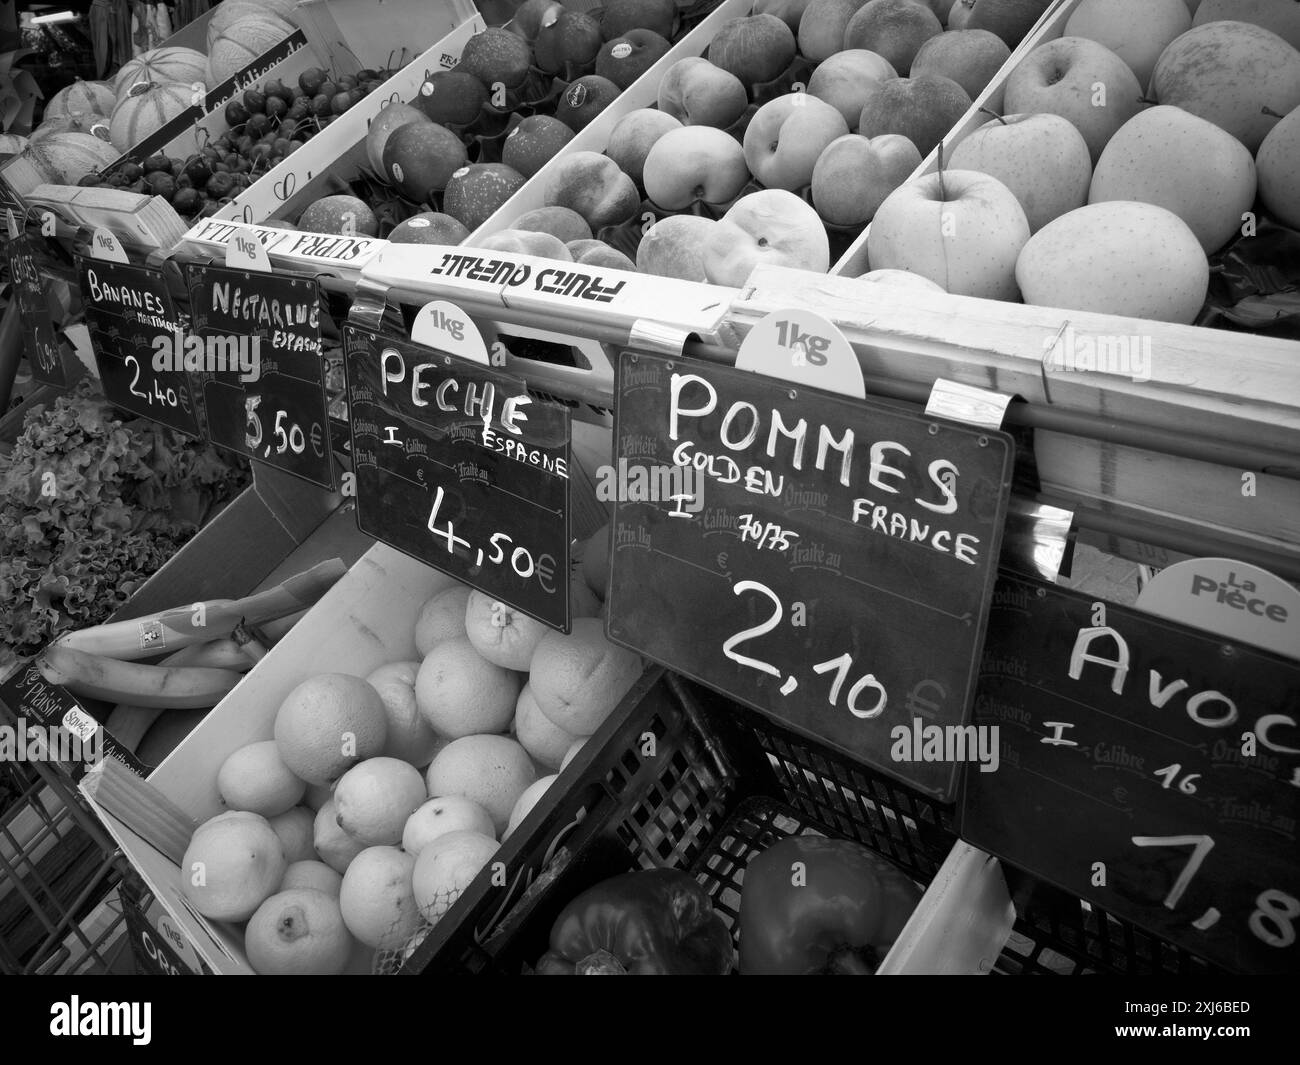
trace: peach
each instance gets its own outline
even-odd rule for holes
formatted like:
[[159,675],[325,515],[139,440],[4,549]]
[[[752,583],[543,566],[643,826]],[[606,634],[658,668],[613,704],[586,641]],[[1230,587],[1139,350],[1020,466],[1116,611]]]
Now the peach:
[[634,182],[612,159],[591,151],[579,151],[561,158],[544,191],[544,201],[547,206],[565,206],[574,210],[584,218],[594,233],[605,226],[618,224],[629,220],[636,215],[641,205],[641,197]]
[[796,54],[796,40],[789,27],[781,19],[769,14],[756,15],[729,20],[720,27],[709,45],[708,59],[717,66],[733,74],[747,87],[772,81],[788,68]]
[[876,83],[871,86],[859,120],[858,132],[867,137],[874,137],[887,133],[898,133],[911,139],[925,159],[970,107],[971,99],[957,83],[946,77],[924,74],[913,78],[903,78]]
[[[973,100],[983,91],[1010,57],[1012,51],[1001,38],[988,30],[962,30],[946,32],[931,38],[922,46],[912,63],[911,75],[933,74],[947,77],[959,84]],[[1004,89],[999,89],[986,104],[987,108],[1001,113]]]
[[604,44],[596,60],[595,73],[610,80],[622,89],[626,89],[669,51],[672,46],[668,40],[652,31],[645,29],[634,29]]
[[717,223],[711,219],[700,216],[684,214],[669,216],[655,223],[643,236],[638,247],[636,263],[638,270],[645,273],[697,282],[707,282],[703,261],[703,249],[709,233]]
[[567,207],[555,206],[547,206],[527,212],[516,219],[512,228],[518,230],[551,234],[566,243],[582,239],[590,239],[592,235],[591,229],[581,215]]
[[682,128],[682,123],[674,116],[663,111],[649,108],[641,108],[629,112],[620,119],[611,132],[606,154],[617,163],[624,172],[639,184],[642,180],[645,160],[654,144],[669,131]]
[[815,210],[828,225],[851,227],[868,224],[886,198],[909,178],[922,162],[920,152],[908,138],[892,133],[870,139],[851,133],[832,142],[819,157],[812,175],[812,196]]
[[563,241],[551,233],[514,229],[506,229],[474,240],[473,246],[477,248],[570,261],[571,257]]
[[943,26],[938,17],[926,5],[915,0],[870,0],[853,16],[846,28],[842,47],[848,49],[867,49],[882,55],[901,73],[908,72],[916,55],[925,42],[943,31]]
[[800,22],[797,41],[799,54],[814,62],[822,62],[844,49],[845,31],[850,21],[867,0],[811,0]]
[[844,116],[832,105],[814,96],[802,93],[792,93],[764,104],[749,123],[744,138],[744,158],[754,176],[766,187],[794,191],[807,186],[811,181],[813,169],[823,150],[833,141],[850,132]]
[[749,194],[740,198],[708,233],[703,250],[703,262],[708,282],[738,288],[744,285],[757,265],[776,265],[825,273],[830,264],[829,241],[823,225],[815,210],[794,193],[779,189],[769,189]]
[[666,73],[659,86],[658,107],[685,125],[706,125],[725,130],[738,120],[748,105],[748,92],[739,78],[702,57],[689,57],[677,61]]
[[819,64],[808,82],[808,93],[828,103],[840,111],[850,129],[856,128],[866,98],[868,87],[875,82],[896,78],[897,73],[889,62],[877,54],[866,49],[852,49],[839,52]]
[[715,204],[726,204],[736,197],[750,178],[745,152],[737,141],[727,133],[707,126],[684,126],[667,133],[656,141],[645,160],[644,180],[647,197],[662,209],[669,211],[684,210],[697,201]]

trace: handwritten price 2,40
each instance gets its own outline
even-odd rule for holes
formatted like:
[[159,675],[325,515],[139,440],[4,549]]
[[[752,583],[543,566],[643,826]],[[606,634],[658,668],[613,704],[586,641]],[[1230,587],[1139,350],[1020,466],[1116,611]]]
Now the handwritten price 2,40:
[[190,410],[189,398],[184,388],[178,390],[173,387],[162,388],[158,381],[154,379],[152,392],[143,391],[138,388],[141,372],[139,361],[133,354],[125,357],[126,366],[134,368],[134,375],[127,388],[130,394],[152,405],[156,402],[161,406],[183,409],[188,414]]

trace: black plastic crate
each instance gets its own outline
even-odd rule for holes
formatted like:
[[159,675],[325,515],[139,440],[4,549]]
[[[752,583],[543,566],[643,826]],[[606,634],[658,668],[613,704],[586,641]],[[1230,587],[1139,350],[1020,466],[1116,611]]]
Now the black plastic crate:
[[551,925],[562,908],[582,891],[608,877],[637,868],[668,867],[691,870],[709,892],[716,908],[735,933],[743,872],[751,856],[786,835],[808,831],[855,839],[884,855],[923,884],[928,884],[955,842],[951,807],[940,806],[891,780],[722,697],[658,668],[648,671],[554,785],[551,793],[497,853],[498,871],[485,870],[414,951],[401,972],[515,974],[528,970],[546,950]]

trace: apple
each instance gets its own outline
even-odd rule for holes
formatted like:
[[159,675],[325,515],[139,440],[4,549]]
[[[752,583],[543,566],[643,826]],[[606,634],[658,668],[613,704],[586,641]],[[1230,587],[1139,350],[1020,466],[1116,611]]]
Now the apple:
[[747,87],[772,81],[789,67],[796,55],[795,37],[785,22],[773,15],[759,14],[730,20],[722,24],[710,42],[707,57],[713,64],[733,74]]
[[563,148],[575,135],[573,130],[555,117],[547,115],[531,115],[522,119],[516,127],[507,135],[502,148],[502,162],[521,173],[527,178],[533,176]]
[[1209,264],[1197,237],[1179,217],[1159,206],[1133,202],[1112,202],[1088,205],[1057,218],[1031,237],[1021,254],[1015,273],[1027,304],[1187,324],[1192,324],[1203,308],[1209,285]]
[[1057,114],[1072,122],[1084,136],[1094,165],[1113,133],[1142,108],[1142,90],[1132,69],[1110,49],[1094,41],[1076,37],[1062,37],[1035,48],[1011,73],[1006,84],[1005,109],[1014,113],[1044,112]]
[[867,0],[811,0],[804,12],[799,25],[797,42],[799,54],[811,61],[817,63],[824,61],[842,50],[845,31],[850,21]]
[[843,45],[847,49],[867,49],[883,56],[900,73],[908,72],[917,53],[925,41],[943,32],[943,25],[930,8],[917,0],[868,0],[851,19],[846,28]]
[[1017,300],[1016,265],[1022,249],[1030,238],[1028,222],[1016,196],[999,179],[976,171],[942,170],[909,182],[892,192],[877,211],[868,232],[868,257],[872,269],[903,269],[926,276],[951,294],[1003,300]]
[[585,71],[590,69],[601,49],[602,42],[600,23],[588,13],[563,8],[553,21],[542,24],[533,46],[536,63],[543,72],[554,75],[567,70]]
[[1238,138],[1254,154],[1279,118],[1300,104],[1300,52],[1273,32],[1245,22],[1221,21],[1195,27],[1174,40],[1160,57],[1151,80],[1151,93],[1159,103],[1180,107],[1214,123]]
[[[572,243],[567,247],[575,262],[585,265],[602,268],[636,272],[636,264],[623,253],[601,241],[593,240]],[[582,247],[576,254],[573,249],[580,243]]]
[[837,53],[818,64],[809,80],[807,90],[809,94],[830,104],[838,109],[851,129],[856,127],[866,98],[868,86],[876,82],[896,78],[898,74],[890,63],[876,53],[863,49],[848,49]]
[[710,283],[738,288],[743,286],[756,266],[774,265],[825,273],[830,267],[829,241],[823,225],[815,210],[794,193],[779,189],[768,189],[742,196],[709,231],[703,247],[703,262],[707,279]]
[[533,57],[528,43],[513,33],[499,27],[488,27],[473,36],[466,42],[457,68],[476,76],[490,92],[499,84],[508,89],[518,88],[527,79]]
[[856,279],[861,282],[888,287],[900,286],[934,292],[944,292],[943,287],[927,277],[904,270],[892,269],[870,270]]
[[1128,0],[1082,0],[1065,25],[1064,36],[1081,37],[1096,41],[1111,49],[1130,66],[1143,90],[1148,86],[1156,63],[1164,49],[1176,38],[1191,28],[1191,17],[1184,0],[1143,0],[1139,4]]
[[[945,25],[948,30],[962,30],[967,28],[976,0],[955,0],[949,10]],[[1009,42],[1005,42],[1010,47],[1014,47]]]
[[648,29],[667,39],[672,39],[677,10],[676,0],[608,0],[601,7],[601,28],[605,42],[619,37],[634,29]]
[[621,91],[619,87],[607,78],[597,75],[587,75],[572,82],[561,96],[557,105],[555,117],[577,132],[582,130],[616,99]]
[[770,14],[782,19],[794,34],[798,34],[799,29],[802,18],[811,0],[756,0],[752,10],[752,14]]
[[542,26],[554,21],[566,9],[556,0],[524,0],[514,12],[509,28],[530,42],[535,40]]
[[473,247],[486,250],[498,250],[509,253],[535,256],[564,261],[572,261],[572,257],[562,241],[551,233],[506,229],[474,240]]
[[644,166],[644,185],[647,198],[666,212],[685,210],[698,201],[718,205],[731,202],[751,178],[744,151],[735,139],[723,131],[705,126],[683,126],[665,134],[657,140],[648,153]]
[[1221,128],[1180,108],[1163,105],[1146,110],[1129,121],[1112,138],[1095,167],[1088,202],[1135,201],[1162,206],[1177,215],[1192,229],[1207,255],[1219,250],[1239,231],[1255,199],[1257,183],[1255,160],[1239,141]]
[[560,157],[542,195],[546,206],[568,206],[584,218],[594,234],[606,226],[626,222],[636,215],[641,205],[641,197],[634,182],[609,157],[590,151],[577,151]]
[[696,215],[683,214],[669,216],[657,222],[643,235],[637,250],[636,266],[639,271],[653,275],[699,282],[707,282],[703,261],[704,248],[710,232],[717,224],[714,220]]
[[855,134],[847,134],[830,143],[818,158],[812,174],[812,201],[818,214],[826,224],[841,227],[861,226],[871,221],[882,202],[920,167],[922,160],[919,152],[911,140],[899,135],[887,134],[871,139]]
[[1263,141],[1256,158],[1259,194],[1264,207],[1282,223],[1294,229],[1300,229],[1300,108],[1296,108],[1276,124]]
[[977,171],[996,177],[1014,193],[1024,210],[1032,233],[1060,215],[1083,206],[1087,201],[1092,173],[1092,164],[1087,144],[1082,135],[1071,122],[1053,113],[1014,114],[992,120],[974,130],[958,143],[947,161],[952,169]]
[[[913,62],[911,75],[932,74],[947,77],[961,86],[972,100],[976,99],[985,89],[1011,56],[1011,49],[995,34],[986,30],[950,30],[929,39],[921,48]],[[990,97],[985,106],[1000,113],[1002,109],[1004,87],[999,87]]]
[[638,183],[642,183],[645,160],[653,145],[666,133],[683,127],[676,117],[662,110],[642,108],[629,112],[620,119],[611,132],[606,154],[617,163],[622,170]]
[[1255,24],[1269,30],[1285,39],[1294,47],[1300,49],[1300,5],[1293,0],[1205,0],[1195,8],[1193,26],[1213,21],[1233,20]]
[[546,206],[529,211],[519,216],[511,227],[516,230],[547,233],[553,235],[566,244],[577,240],[592,239],[592,230],[583,217],[571,209],[563,206]]
[[767,188],[794,191],[805,187],[811,182],[813,170],[819,156],[831,142],[849,132],[849,127],[839,110],[822,100],[805,93],[791,93],[772,100],[760,107],[751,120],[745,132],[743,156],[752,175]]
[[957,83],[946,77],[925,74],[912,78],[902,78],[878,82],[869,86],[856,131],[870,138],[889,133],[901,134],[911,139],[924,159],[970,108],[971,99]]
[[706,125],[725,130],[738,120],[748,105],[748,93],[743,83],[733,74],[718,67],[704,57],[688,57],[677,61],[664,75],[658,90],[658,108],[685,125]]
[[950,28],[986,29],[998,34],[1013,50],[1027,36],[1055,0],[975,0],[963,26]]
[[650,30],[634,29],[604,44],[596,60],[596,73],[607,78],[621,89],[625,89],[670,51],[671,45],[669,41]]

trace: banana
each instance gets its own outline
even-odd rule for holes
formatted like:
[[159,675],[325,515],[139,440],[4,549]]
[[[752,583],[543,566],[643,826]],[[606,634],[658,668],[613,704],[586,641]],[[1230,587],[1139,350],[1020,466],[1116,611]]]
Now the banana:
[[224,637],[199,644],[189,645],[163,659],[160,664],[164,666],[198,666],[232,670],[241,673],[250,669],[253,663],[232,637]]
[[51,643],[36,660],[37,667],[47,681],[61,686],[78,696],[146,708],[191,709],[212,707],[242,679],[240,674],[230,670],[192,666],[168,667],[121,661]]

